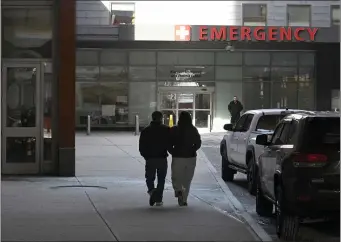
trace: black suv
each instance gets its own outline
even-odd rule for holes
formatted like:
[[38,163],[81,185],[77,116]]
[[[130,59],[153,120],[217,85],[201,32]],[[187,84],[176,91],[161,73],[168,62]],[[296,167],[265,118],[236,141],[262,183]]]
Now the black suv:
[[259,158],[257,182],[256,205],[256,211],[261,216],[271,216],[273,211],[273,205],[275,205],[276,221],[276,230],[279,237],[284,240],[296,241],[298,234],[299,224],[303,218],[323,218],[336,216],[339,217],[340,209],[340,113],[318,112],[309,112],[311,113],[294,114],[288,115],[277,125],[270,142],[267,135],[259,135],[256,139],[256,143],[265,146],[264,152]]

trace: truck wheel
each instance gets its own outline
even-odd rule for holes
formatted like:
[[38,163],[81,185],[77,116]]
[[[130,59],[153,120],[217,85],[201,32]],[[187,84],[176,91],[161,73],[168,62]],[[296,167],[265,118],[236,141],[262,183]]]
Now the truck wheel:
[[256,165],[254,161],[253,154],[249,157],[248,158],[248,165],[247,174],[248,190],[251,195],[256,195],[257,185],[256,176],[257,178],[257,172]]
[[225,182],[232,181],[233,181],[234,177],[235,171],[229,167],[228,168],[229,163],[228,159],[227,159],[222,156],[222,169],[221,174],[222,172],[222,178]]
[[299,217],[294,215],[290,215],[286,210],[285,205],[285,201],[283,191],[280,185],[279,184],[276,188],[276,202],[275,206],[276,220],[276,231],[278,238],[279,238],[284,241],[296,241],[298,238],[299,228],[300,222]]
[[273,206],[272,202],[266,199],[263,194],[261,187],[260,181],[260,177],[258,176],[257,175],[257,179],[256,198],[256,210],[257,214],[261,216],[270,217],[272,214],[273,210]]

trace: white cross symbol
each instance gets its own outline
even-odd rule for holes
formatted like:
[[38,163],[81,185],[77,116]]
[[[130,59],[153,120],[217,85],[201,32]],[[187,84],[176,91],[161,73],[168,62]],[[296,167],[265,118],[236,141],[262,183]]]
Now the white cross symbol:
[[180,26],[180,29],[176,30],[176,35],[180,37],[180,40],[186,40],[186,37],[190,34],[189,31],[190,30],[187,30],[185,26]]

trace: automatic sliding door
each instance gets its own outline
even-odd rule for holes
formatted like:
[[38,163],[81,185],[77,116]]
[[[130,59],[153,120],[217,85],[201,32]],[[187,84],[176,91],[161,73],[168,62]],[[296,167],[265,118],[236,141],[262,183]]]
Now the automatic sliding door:
[[196,93],[195,96],[195,125],[197,128],[208,129],[210,126],[211,118],[210,118],[212,106],[211,94],[209,93]]
[[40,132],[40,116],[41,104],[40,100],[41,94],[40,83],[41,73],[39,64],[4,64],[2,72],[2,135],[2,174],[38,174],[40,169],[40,149],[41,145]]

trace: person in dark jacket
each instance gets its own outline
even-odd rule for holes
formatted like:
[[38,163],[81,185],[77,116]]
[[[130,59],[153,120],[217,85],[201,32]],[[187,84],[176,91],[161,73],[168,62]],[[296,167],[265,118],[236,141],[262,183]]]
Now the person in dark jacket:
[[182,112],[179,117],[178,125],[171,128],[170,135],[170,145],[169,152],[172,156],[172,163],[171,167],[172,173],[171,177],[175,195],[178,199],[178,204],[181,206],[187,206],[187,200],[190,188],[191,182],[193,178],[196,165],[196,161],[197,151],[201,146],[201,139],[197,129],[192,125],[192,119],[190,113],[186,112]]
[[[156,203],[157,206],[161,206],[163,203],[162,201],[166,175],[168,166],[167,161],[168,154],[167,150],[169,145],[169,127],[162,124],[162,118],[163,116],[161,112],[157,111],[152,113],[152,121],[150,125],[143,129],[140,135],[139,146],[139,150],[142,157],[146,160],[145,169],[145,175],[148,192],[150,196],[149,203],[151,207]],[[156,190],[154,182],[157,174],[157,187]]]
[[239,119],[240,117],[240,113],[243,109],[243,106],[236,96],[234,96],[233,101],[230,102],[228,106],[228,109],[231,115],[231,124],[234,126]]

